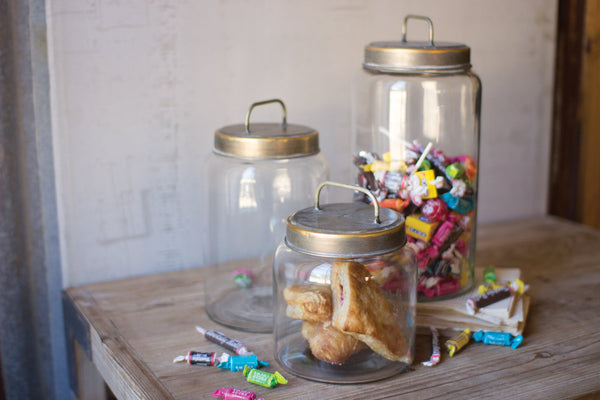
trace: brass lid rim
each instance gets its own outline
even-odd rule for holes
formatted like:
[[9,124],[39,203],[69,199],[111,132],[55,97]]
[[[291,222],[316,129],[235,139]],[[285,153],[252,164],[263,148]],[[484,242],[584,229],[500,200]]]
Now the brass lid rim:
[[291,243],[286,236],[285,242],[288,247],[295,251],[306,254],[315,256],[331,258],[344,258],[367,257],[381,255],[396,251],[403,248],[408,241],[405,235],[403,239],[398,245],[394,247],[382,249],[374,249],[370,251],[345,251],[341,252],[329,251],[321,251],[313,249],[301,248]]
[[363,67],[366,69],[371,70],[382,72],[425,72],[429,71],[434,72],[458,72],[471,70],[472,66],[470,63],[464,64],[448,65],[444,66],[434,65],[404,66],[384,65],[369,63],[363,63]]
[[[402,217],[392,224],[379,230],[347,231],[337,231],[333,228],[327,230],[296,225],[292,221],[294,214],[288,218],[285,241],[288,247],[300,252],[308,254],[329,257],[346,257],[369,256],[383,254],[402,248],[406,243],[405,223]],[[378,229],[375,225],[372,229]]]
[[302,125],[285,125],[286,135],[279,124],[254,124],[264,129],[263,131],[243,132],[240,128],[244,125],[234,125],[224,127],[214,133],[214,146],[213,151],[218,154],[239,158],[255,160],[264,159],[280,159],[304,157],[320,153],[318,131]]
[[410,47],[406,43],[388,42],[375,42],[365,46],[364,54],[364,61],[363,66],[368,69],[372,69],[382,71],[398,72],[405,71],[419,71],[432,70],[437,71],[469,69],[471,67],[470,60],[470,48],[464,45],[458,44],[447,44],[447,47],[433,46],[422,46]]

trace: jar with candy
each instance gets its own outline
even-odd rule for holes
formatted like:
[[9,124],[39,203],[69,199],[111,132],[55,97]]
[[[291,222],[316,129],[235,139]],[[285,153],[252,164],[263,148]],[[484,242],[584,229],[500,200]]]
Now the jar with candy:
[[[372,193],[363,188],[331,182],[325,182],[317,189],[314,206],[297,211],[288,218],[285,238],[277,250],[274,265],[274,288],[275,296],[274,321],[275,357],[286,370],[295,375],[317,381],[337,383],[356,383],[374,381],[395,375],[403,371],[412,363],[414,351],[416,292],[416,262],[413,252],[406,247],[406,238],[403,215],[393,210],[379,207]],[[355,202],[328,204],[320,204],[320,193],[324,186],[341,187],[352,191],[357,190],[372,199],[372,205]]]
[[[381,206],[396,210],[405,216],[408,245],[416,252],[418,267],[418,301],[441,299],[460,294],[472,286],[474,262],[477,202],[481,90],[480,80],[471,69],[469,47],[463,44],[434,41],[432,21],[426,17],[409,15],[403,21],[401,41],[372,42],[365,47],[362,79],[356,86],[353,109],[353,162],[356,168],[356,183],[372,192]],[[407,41],[407,24],[411,19],[427,22],[429,38],[425,41]],[[354,199],[370,203],[370,198],[358,192]]]
[[[287,123],[287,111],[283,102],[277,99],[258,102],[251,105],[244,123],[226,126],[217,130],[214,136],[214,149],[208,159],[204,173],[209,189],[205,194],[206,216],[208,223],[207,241],[205,245],[206,256],[204,274],[206,311],[210,318],[223,325],[236,329],[254,332],[272,332],[273,293],[272,286],[273,254],[285,233],[286,219],[294,210],[311,205],[314,191],[321,182],[329,177],[329,168],[325,157],[320,153],[318,132],[314,128]],[[283,115],[282,122],[258,123],[249,121],[254,107],[272,104],[280,104]]]

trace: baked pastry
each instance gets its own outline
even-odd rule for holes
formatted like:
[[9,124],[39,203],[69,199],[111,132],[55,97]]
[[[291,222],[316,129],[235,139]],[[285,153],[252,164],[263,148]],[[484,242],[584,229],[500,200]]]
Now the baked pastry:
[[362,264],[350,261],[338,261],[333,263],[331,273],[331,285],[333,296],[333,305],[332,326],[338,330],[348,334],[365,343],[375,352],[392,361],[396,361],[405,357],[407,352],[406,340],[397,322],[397,318],[391,305],[387,300],[383,292],[369,272]]
[[287,303],[286,315],[290,318],[314,322],[324,322],[331,319],[332,311],[332,292],[330,286],[318,285],[291,285],[286,287],[283,292],[283,296]]
[[315,322],[308,322],[304,321],[302,324],[302,336],[308,341],[310,349],[314,357],[322,361],[333,364],[342,364],[348,360],[351,356],[359,351],[368,348],[365,344],[356,339],[350,335],[345,334],[332,327],[330,322],[323,323]]

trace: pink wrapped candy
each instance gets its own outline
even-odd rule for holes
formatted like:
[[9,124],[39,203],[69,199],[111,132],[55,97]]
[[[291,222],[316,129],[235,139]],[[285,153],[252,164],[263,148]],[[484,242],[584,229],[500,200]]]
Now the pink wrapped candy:
[[220,388],[213,392],[212,396],[217,398],[221,397],[225,400],[266,400],[262,398],[257,398],[255,393],[253,392],[232,388]]

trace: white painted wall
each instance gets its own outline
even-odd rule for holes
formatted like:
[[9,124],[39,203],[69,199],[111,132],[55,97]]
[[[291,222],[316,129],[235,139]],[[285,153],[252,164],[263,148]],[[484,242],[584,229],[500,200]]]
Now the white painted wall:
[[[309,125],[321,131],[321,147],[331,165],[333,180],[348,181],[351,171],[349,133],[351,84],[361,69],[364,45],[371,41],[400,39],[402,18],[409,13],[429,16],[434,22],[436,40],[462,42],[472,48],[472,62],[483,83],[479,223],[546,213],[554,52],[557,0],[376,0],[253,0],[49,0],[47,5],[55,155],[60,220],[64,286],[195,266],[202,263],[203,222],[199,216],[201,191],[208,190],[199,179],[203,159],[211,148],[214,129],[241,121],[250,103],[279,96],[287,103],[289,122]],[[276,107],[253,112],[253,120],[277,121],[279,112]]]

